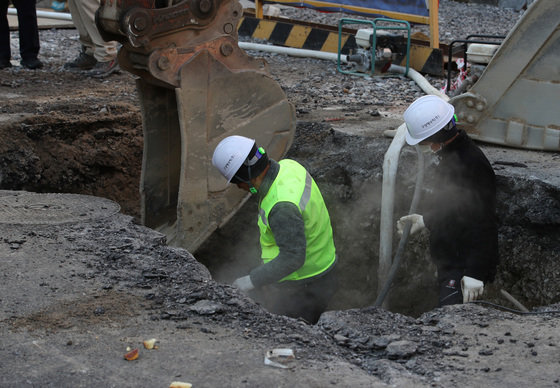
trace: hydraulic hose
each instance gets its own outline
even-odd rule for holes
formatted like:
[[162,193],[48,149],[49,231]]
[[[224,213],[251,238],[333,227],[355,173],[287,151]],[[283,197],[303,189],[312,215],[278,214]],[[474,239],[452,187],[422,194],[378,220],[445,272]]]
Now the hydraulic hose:
[[[411,222],[407,221],[404,226],[402,235],[392,264],[385,283],[378,295],[376,300],[373,306],[380,307],[383,303],[385,298],[389,291],[402,259],[405,247],[409,237],[411,228]],[[414,192],[409,211],[409,214],[415,214],[420,200],[424,177],[424,155],[418,146],[415,146],[418,158],[418,168]]]

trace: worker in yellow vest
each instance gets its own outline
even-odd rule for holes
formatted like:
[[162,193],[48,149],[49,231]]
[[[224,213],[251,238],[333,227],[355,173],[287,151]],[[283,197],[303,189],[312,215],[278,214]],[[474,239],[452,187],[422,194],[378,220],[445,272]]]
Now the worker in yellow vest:
[[214,151],[212,163],[228,181],[257,196],[259,206],[258,213],[262,264],[251,270],[249,274],[234,281],[233,285],[244,292],[259,293],[264,291],[267,295],[262,302],[268,311],[297,318],[301,318],[314,325],[325,310],[337,287],[335,270],[336,254],[329,214],[318,186],[306,169],[294,160],[286,159],[277,162],[269,158],[264,149],[256,145],[255,140],[240,136],[231,136],[222,140]]

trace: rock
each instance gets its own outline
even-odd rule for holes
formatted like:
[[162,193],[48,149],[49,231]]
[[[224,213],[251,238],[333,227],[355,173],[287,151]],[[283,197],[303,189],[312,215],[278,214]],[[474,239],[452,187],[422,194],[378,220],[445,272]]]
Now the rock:
[[224,312],[224,307],[221,303],[217,303],[209,300],[201,300],[190,306],[189,310],[197,313],[201,315],[209,315]]
[[389,359],[401,359],[408,358],[415,354],[418,347],[416,343],[407,340],[398,341],[392,342],[386,347],[387,355]]

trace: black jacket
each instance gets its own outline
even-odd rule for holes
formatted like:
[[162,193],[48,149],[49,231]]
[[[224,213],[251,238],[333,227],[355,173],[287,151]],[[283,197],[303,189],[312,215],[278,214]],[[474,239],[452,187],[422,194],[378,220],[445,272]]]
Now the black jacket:
[[440,280],[451,279],[460,279],[463,275],[472,277],[486,282],[494,279],[498,262],[498,244],[496,210],[496,192],[495,175],[490,162],[464,131],[460,131],[458,137],[442,149],[438,155],[440,160],[434,171],[434,181],[432,192],[425,194],[424,222],[430,233],[430,245],[431,255],[437,266]]

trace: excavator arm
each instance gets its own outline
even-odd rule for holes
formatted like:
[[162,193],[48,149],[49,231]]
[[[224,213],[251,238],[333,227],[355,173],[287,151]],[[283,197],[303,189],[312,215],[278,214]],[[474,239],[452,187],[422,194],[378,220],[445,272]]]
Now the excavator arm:
[[461,127],[467,130],[474,139],[500,145],[533,150],[560,151],[560,111],[558,107],[560,99],[560,0],[536,0],[528,8],[501,45],[478,80],[467,93],[453,97],[449,102],[454,105]]
[[237,0],[102,0],[96,15],[96,22],[104,40],[118,40],[122,45],[118,57],[120,67],[139,77],[136,82],[142,112],[144,147],[140,187],[142,221],[144,225],[160,231],[166,235],[170,244],[183,247],[194,253],[209,235],[232,216],[248,197],[244,192],[228,185],[210,163],[214,148],[223,138],[232,135],[242,135],[256,139],[257,143],[265,147],[272,158],[278,159],[284,155],[292,143],[295,131],[295,111],[280,86],[271,76],[265,62],[248,56],[238,45],[237,26],[242,15],[242,8]]

